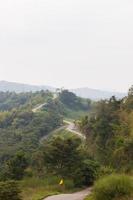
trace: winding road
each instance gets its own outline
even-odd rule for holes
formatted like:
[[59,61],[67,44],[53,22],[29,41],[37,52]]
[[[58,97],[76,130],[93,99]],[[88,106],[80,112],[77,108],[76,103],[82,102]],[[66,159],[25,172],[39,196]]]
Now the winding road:
[[[37,105],[34,109],[33,107],[32,112],[36,113],[37,112],[40,110],[42,110],[40,109],[47,105],[47,102],[44,103],[39,105]],[[53,100],[57,98],[57,94],[53,94],[53,99],[52,97]]]
[[[66,130],[77,135],[83,139],[87,139],[86,138],[77,128],[74,123],[67,120],[63,120],[63,121],[66,125],[67,123]],[[37,112],[40,110],[42,110],[40,109],[47,105],[47,102],[44,103],[39,105],[37,105],[34,109],[33,107],[32,112],[36,113]],[[55,94],[54,93],[53,100],[57,98],[57,95]],[[41,141],[47,137],[46,135],[45,137],[41,139]]]
[[32,109],[32,112],[36,113],[38,111],[42,108],[48,104],[46,103],[42,103],[44,104],[39,105]]
[[74,123],[66,120],[64,120],[62,121],[68,125],[66,128],[66,130],[73,133],[77,135],[83,139],[86,139],[86,137],[79,131]]
[[65,194],[57,195],[45,198],[44,200],[84,200],[85,197],[91,193],[91,189],[85,189],[85,190],[71,194]]
[[[51,196],[44,199],[45,200],[84,200],[85,197],[91,193],[91,189],[89,188],[90,189],[86,189],[82,191],[70,194],[63,194]],[[67,120],[63,120],[64,123],[67,124],[65,127],[66,130],[73,133],[77,135],[83,139],[85,140],[86,138],[77,128],[74,123]],[[34,113],[39,111],[40,109],[46,105],[47,105],[47,103],[43,103],[43,104],[37,106],[32,110]],[[45,137],[40,140],[42,141],[46,138]],[[57,97],[55,96],[52,98],[54,99]],[[64,126],[60,128],[60,129],[64,127]]]

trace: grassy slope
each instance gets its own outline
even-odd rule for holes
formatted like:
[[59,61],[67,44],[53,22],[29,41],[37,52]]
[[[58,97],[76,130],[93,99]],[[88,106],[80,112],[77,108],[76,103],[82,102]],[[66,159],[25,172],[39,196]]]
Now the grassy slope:
[[22,190],[22,199],[25,200],[40,200],[48,196],[54,195],[57,194],[71,192],[75,191],[75,189],[72,181],[70,180],[64,180],[65,182],[65,186],[60,186],[59,183],[61,179],[62,178],[55,176],[57,177],[48,177],[43,179],[37,178],[29,178],[25,179],[20,183],[20,187]]
[[[66,138],[75,136],[75,134],[64,129],[63,129],[59,131],[54,133],[54,136],[60,136],[64,138]],[[51,134],[51,136],[52,136],[52,135]]]
[[[22,199],[25,200],[39,200],[50,195],[57,194],[59,193],[59,188],[57,187],[58,185],[58,181],[54,180],[54,178],[50,179],[52,178],[47,179],[49,178],[42,180],[44,179],[35,178],[35,177],[33,178],[29,178],[25,179],[21,182],[20,186],[22,189]],[[57,181],[57,185],[55,184]],[[53,185],[52,183],[53,181]]]

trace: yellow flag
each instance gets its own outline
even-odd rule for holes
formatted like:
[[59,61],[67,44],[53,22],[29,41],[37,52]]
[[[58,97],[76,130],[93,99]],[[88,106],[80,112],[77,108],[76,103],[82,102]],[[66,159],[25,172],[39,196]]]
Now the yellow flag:
[[59,185],[63,185],[64,184],[64,180],[62,178],[59,183]]

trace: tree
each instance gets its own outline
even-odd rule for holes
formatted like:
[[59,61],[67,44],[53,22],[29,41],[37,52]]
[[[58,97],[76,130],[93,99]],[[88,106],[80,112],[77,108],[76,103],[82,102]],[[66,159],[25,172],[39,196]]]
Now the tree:
[[128,96],[133,96],[133,85],[132,85],[129,90],[128,92]]
[[28,163],[27,164],[27,160],[24,154],[25,153],[19,152],[18,153],[6,162],[5,174],[7,178],[8,179],[19,180],[23,178],[24,174],[26,168]]
[[9,182],[0,182],[0,200],[21,200],[19,187],[18,186],[16,182],[12,181],[7,181]]
[[81,144],[81,139],[77,138],[78,137],[63,139],[65,138],[58,137],[54,137],[49,141],[45,142],[44,147],[43,145],[43,150],[45,166],[46,166],[48,170],[62,176],[63,177],[67,176],[72,177],[72,175],[75,170],[81,161],[82,158],[80,152],[79,147]]
[[81,186],[83,185],[88,186],[92,185],[98,176],[99,171],[100,167],[98,163],[95,161],[88,159],[86,159],[81,162],[81,166],[75,170],[74,181],[75,185],[77,186]]

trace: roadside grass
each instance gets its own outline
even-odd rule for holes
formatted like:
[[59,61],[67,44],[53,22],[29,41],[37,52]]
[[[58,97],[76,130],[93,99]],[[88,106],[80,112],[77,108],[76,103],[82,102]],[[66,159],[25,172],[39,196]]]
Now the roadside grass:
[[90,195],[83,200],[94,200],[93,196],[91,195]]
[[62,193],[71,192],[75,191],[74,185],[72,181],[70,180],[65,180],[65,185],[60,187],[59,182],[62,179],[59,177],[52,176],[54,177],[43,178],[45,179],[34,178],[36,177],[30,178],[26,178],[20,182],[20,188],[22,191],[22,199],[25,200],[41,200],[48,196],[54,195]]
[[94,184],[94,187],[91,195],[85,198],[85,200],[132,200],[133,198],[133,181],[131,177],[127,175],[118,175],[114,174],[114,175],[107,176],[100,179]]
[[66,139],[71,137],[75,137],[75,134],[64,129],[63,129],[59,131],[54,134],[55,138],[57,136],[58,137],[59,136],[63,138],[67,138]]

